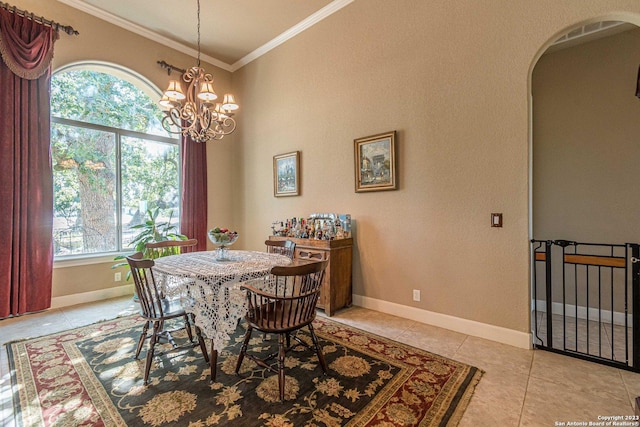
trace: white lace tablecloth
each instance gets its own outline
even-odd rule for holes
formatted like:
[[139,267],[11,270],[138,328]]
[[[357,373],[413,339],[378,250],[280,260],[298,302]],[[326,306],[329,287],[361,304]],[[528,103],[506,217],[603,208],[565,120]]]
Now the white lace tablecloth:
[[235,331],[239,319],[247,313],[246,296],[239,288],[246,281],[268,275],[271,267],[278,265],[287,265],[292,262],[287,256],[262,252],[230,250],[226,254],[227,261],[217,261],[215,251],[188,253],[158,258],[153,269],[156,281],[163,286],[168,297],[180,298],[185,310],[195,315],[195,323],[201,329],[205,336],[213,340],[214,347],[219,350],[227,344],[231,334]]

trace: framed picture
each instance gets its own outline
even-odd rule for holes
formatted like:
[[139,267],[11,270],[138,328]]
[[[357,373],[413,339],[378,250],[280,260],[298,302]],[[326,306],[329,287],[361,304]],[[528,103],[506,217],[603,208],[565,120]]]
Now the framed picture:
[[396,169],[396,154],[395,141],[396,131],[392,131],[386,133],[360,138],[354,140],[355,178],[355,192],[363,192],[393,190],[397,190]]
[[300,154],[299,150],[294,152],[273,156],[273,163],[274,187],[274,197],[289,196],[296,196],[300,194],[300,180],[299,176],[300,168]]

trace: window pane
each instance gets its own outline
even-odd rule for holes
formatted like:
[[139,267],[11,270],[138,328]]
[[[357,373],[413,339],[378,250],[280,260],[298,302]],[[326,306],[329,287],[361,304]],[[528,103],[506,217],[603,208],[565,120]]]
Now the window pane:
[[117,232],[115,212],[115,135],[111,133],[78,127],[52,123],[51,134],[51,142],[54,174],[54,252],[55,256],[88,253],[107,252],[117,250]]
[[167,132],[161,126],[162,112],[154,101],[145,93],[129,82],[113,75],[89,70],[72,70],[55,74],[52,79],[51,96],[51,116],[58,117],[123,129],[163,136],[167,136]]
[[123,136],[121,140],[122,160],[121,172],[122,180],[122,201],[123,247],[129,247],[133,238],[139,233],[141,229],[134,229],[130,227],[143,223],[149,218],[147,214],[148,209],[153,212],[159,208],[159,213],[156,220],[160,233],[178,233],[178,228],[180,198],[178,186],[179,178],[178,174],[180,158],[178,145],[166,144],[153,141]]

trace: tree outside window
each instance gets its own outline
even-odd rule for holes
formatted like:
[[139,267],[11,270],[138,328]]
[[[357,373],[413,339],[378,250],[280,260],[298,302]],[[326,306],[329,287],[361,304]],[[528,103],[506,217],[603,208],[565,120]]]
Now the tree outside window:
[[51,146],[54,174],[54,245],[56,257],[75,255],[118,252],[127,249],[137,230],[130,228],[145,221],[147,210],[160,209],[159,220],[172,218],[173,223],[178,223],[180,198],[179,189],[180,148],[177,140],[172,138],[161,126],[162,113],[154,100],[139,87],[146,84],[141,81],[138,86],[117,76],[123,71],[111,73],[103,69],[99,71],[78,67],[72,68],[53,74],[51,88],[51,108],[52,114]]

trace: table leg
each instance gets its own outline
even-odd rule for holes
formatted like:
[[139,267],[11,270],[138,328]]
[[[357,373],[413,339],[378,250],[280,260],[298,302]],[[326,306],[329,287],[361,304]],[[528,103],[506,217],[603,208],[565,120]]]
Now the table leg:
[[214,347],[214,342],[215,341],[211,340],[211,353],[209,358],[210,366],[210,383],[211,383],[215,382],[216,376],[216,369],[218,352],[217,351]]

